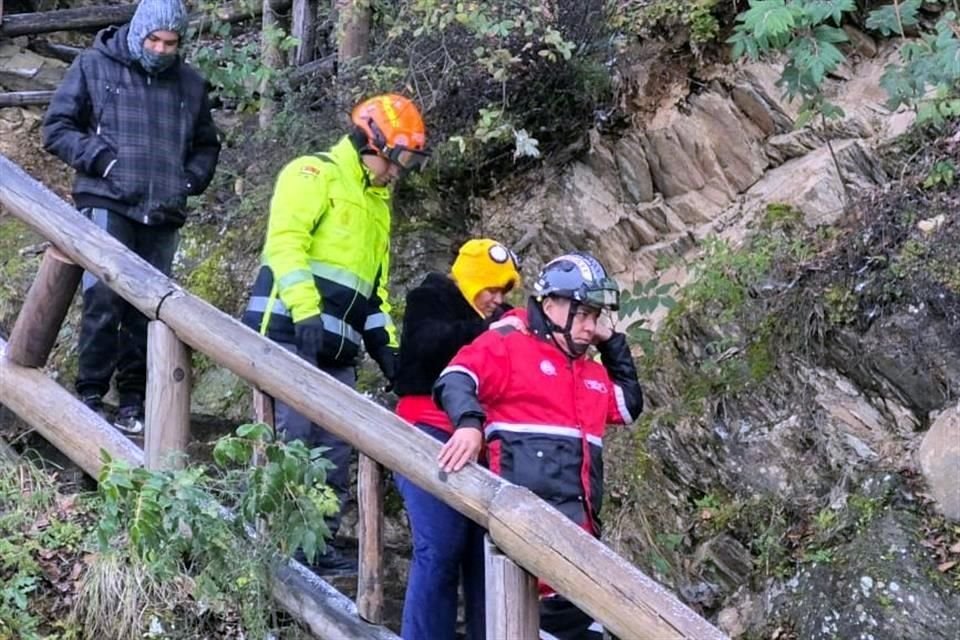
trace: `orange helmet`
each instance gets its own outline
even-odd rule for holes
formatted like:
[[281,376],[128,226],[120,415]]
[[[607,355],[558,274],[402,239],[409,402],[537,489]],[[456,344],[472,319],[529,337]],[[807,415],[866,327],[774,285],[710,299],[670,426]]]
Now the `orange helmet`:
[[352,122],[366,134],[369,146],[406,171],[420,170],[429,158],[429,153],[425,150],[426,140],[425,127],[420,113],[412,101],[398,94],[385,94],[370,98],[358,104],[354,109],[351,116]]

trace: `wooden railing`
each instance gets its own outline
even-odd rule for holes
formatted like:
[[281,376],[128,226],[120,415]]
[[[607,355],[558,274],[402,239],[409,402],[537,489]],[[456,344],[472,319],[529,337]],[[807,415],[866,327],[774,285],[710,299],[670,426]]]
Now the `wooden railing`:
[[[492,546],[490,560],[493,576],[504,576],[488,592],[488,612],[508,611],[517,600],[535,606],[529,578],[517,579],[512,562],[540,577],[624,640],[717,640],[726,637],[647,576],[526,489],[515,486],[474,463],[451,475],[439,473],[435,462],[440,444],[386,410],[186,291],[139,258],[5,158],[0,155],[0,204],[46,238],[65,256],[101,280],[150,319],[153,342],[181,341],[249,382],[262,393],[280,400],[351,444],[372,461],[400,473],[487,529]],[[188,389],[188,376],[182,357],[176,356],[159,365],[155,356],[149,364],[148,407],[161,407],[164,394],[178,404]],[[146,460],[165,459],[164,447],[183,443],[182,412],[177,419],[148,409],[147,429],[161,432],[148,437]],[[377,617],[376,591],[383,586],[376,566],[369,567],[366,559],[379,557],[377,524],[370,524],[360,535],[366,551],[360,575],[370,573],[373,582],[361,577],[360,599],[369,617]],[[492,620],[491,633],[499,633],[501,621],[517,631],[516,640],[533,638],[528,612],[511,621]],[[382,484],[372,465],[365,465],[363,494]],[[26,398],[8,405],[17,413],[36,411],[36,401]],[[0,384],[0,402],[8,404],[9,384]],[[3,362],[6,371],[23,369],[19,364]],[[29,293],[24,313],[34,313]],[[363,521],[380,522],[366,510]],[[15,329],[10,340],[19,340],[20,331]],[[170,439],[163,432],[170,429],[175,433]]]

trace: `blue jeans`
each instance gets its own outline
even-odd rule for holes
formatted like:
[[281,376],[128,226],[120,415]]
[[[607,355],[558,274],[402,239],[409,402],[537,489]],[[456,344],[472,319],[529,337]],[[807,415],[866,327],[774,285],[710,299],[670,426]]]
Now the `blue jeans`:
[[[483,528],[399,474],[394,474],[396,485],[405,503],[413,534],[413,555],[403,609],[401,635],[404,640],[455,640],[456,631],[459,579],[463,579],[467,640],[485,640],[485,614]],[[419,423],[417,428],[445,443],[451,437],[447,432]]]

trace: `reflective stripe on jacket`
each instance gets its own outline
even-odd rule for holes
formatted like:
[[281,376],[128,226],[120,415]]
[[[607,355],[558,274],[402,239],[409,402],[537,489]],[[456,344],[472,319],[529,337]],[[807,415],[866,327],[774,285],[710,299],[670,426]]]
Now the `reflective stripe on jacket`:
[[355,360],[362,340],[368,351],[375,354],[384,345],[397,346],[386,289],[389,266],[390,193],[387,188],[370,186],[358,154],[346,136],[325,155],[298,157],[281,170],[273,195],[262,266],[254,284],[251,298],[243,318],[244,323],[277,341],[294,342],[294,322],[317,315],[321,316],[326,331],[323,358],[332,362],[346,363]]

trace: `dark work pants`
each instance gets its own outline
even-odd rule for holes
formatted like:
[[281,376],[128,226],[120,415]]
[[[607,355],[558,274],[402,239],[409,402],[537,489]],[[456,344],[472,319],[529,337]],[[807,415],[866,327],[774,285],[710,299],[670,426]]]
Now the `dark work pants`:
[[564,597],[556,595],[549,597],[542,598],[540,604],[540,640],[603,640],[603,630],[602,626]]
[[[146,371],[147,318],[90,273],[83,274],[83,307],[79,343],[78,373],[76,388],[81,397],[106,394],[115,371],[120,406],[142,405],[145,393]],[[178,229],[171,226],[149,226],[138,223],[118,213],[101,208],[83,209],[83,214],[108,233],[164,274],[169,275],[179,239]]]
[[[394,474],[396,485],[403,498],[410,522],[413,540],[413,554],[403,608],[401,636],[405,640],[456,640],[458,585],[462,577],[465,606],[467,640],[485,640],[485,614],[483,528],[399,474]],[[452,436],[442,430],[418,423],[417,428],[445,443]]]
[[[310,448],[327,447],[328,449],[323,455],[336,466],[327,472],[327,483],[334,491],[341,507],[341,511],[327,519],[327,525],[332,536],[336,535],[342,519],[342,510],[349,493],[349,472],[353,448],[350,444],[314,424],[307,418],[277,398],[275,402],[275,416],[277,429],[285,441],[300,440]],[[320,369],[351,388],[356,386],[356,368],[352,366],[321,366]],[[288,350],[296,354],[295,344],[279,343]]]

